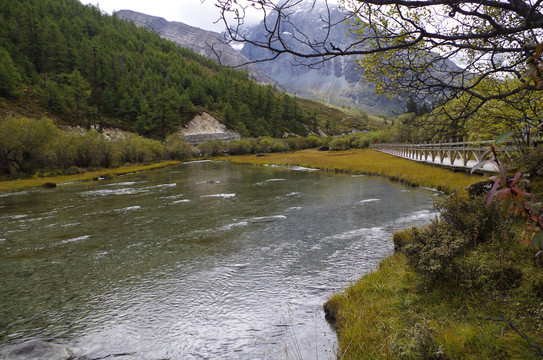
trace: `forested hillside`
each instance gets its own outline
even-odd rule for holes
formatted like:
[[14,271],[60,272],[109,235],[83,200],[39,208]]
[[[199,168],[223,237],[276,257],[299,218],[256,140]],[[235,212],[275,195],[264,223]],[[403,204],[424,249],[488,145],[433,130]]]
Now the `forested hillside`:
[[249,79],[246,73],[222,68],[213,62],[161,38],[156,34],[101,12],[97,7],[83,5],[76,0],[0,0],[0,97],[19,102],[32,99],[49,110],[65,123],[89,127],[114,126],[156,138],[164,138],[178,126],[187,123],[197,112],[210,111],[244,136],[279,136],[286,132],[306,135],[314,120],[307,118],[294,97],[277,93],[273,87],[260,85]]

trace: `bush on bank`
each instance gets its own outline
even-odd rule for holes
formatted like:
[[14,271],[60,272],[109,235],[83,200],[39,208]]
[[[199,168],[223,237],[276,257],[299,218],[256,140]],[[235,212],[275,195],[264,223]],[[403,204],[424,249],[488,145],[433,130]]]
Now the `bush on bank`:
[[505,217],[500,203],[487,204],[483,196],[470,198],[459,196],[452,196],[437,203],[438,217],[426,227],[408,229],[395,234],[395,244],[401,251],[384,260],[377,271],[367,275],[340,294],[334,295],[325,306],[326,313],[335,320],[340,344],[340,358],[345,359],[541,359],[543,344],[543,275],[541,258],[535,257],[535,252],[522,243],[522,228],[515,218]]
[[[159,161],[172,155],[172,145],[167,140],[165,145],[156,140],[148,139],[133,134],[114,138],[108,138],[103,134],[93,130],[81,133],[62,131],[55,126],[51,119],[43,118],[38,120],[25,118],[6,118],[0,120],[0,175],[22,174],[27,175],[51,175],[74,172],[73,167],[86,169],[101,168],[110,168],[132,163],[147,163]],[[192,156],[192,153],[177,151],[176,156]],[[184,147],[180,142],[177,146]]]

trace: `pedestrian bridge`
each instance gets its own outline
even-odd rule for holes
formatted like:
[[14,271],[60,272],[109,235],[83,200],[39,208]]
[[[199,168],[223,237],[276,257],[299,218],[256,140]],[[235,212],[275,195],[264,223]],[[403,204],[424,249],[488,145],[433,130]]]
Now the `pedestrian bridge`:
[[[470,171],[478,163],[492,158],[493,154],[489,150],[494,141],[468,142],[464,141],[460,142],[456,142],[451,139],[449,142],[438,142],[415,144],[376,144],[372,145],[372,149],[382,152],[407,159],[457,170]],[[475,171],[480,172],[484,172],[488,173],[499,172],[495,163],[488,163]],[[504,148],[500,148],[503,157],[509,157],[509,155],[514,149],[511,143],[503,142]]]

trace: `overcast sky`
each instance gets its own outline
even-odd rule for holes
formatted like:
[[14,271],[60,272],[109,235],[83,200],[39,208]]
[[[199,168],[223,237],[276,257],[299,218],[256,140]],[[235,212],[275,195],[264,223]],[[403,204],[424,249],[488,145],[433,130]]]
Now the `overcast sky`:
[[[224,30],[223,23],[213,24],[219,17],[219,12],[214,4],[214,0],[206,0],[202,2],[201,0],[79,0],[84,4],[100,5],[99,8],[111,15],[113,11],[124,10],[131,10],[144,13],[149,15],[162,17],[169,21],[178,21],[193,26],[208,30],[219,32]],[[259,21],[257,17],[253,17],[252,22],[255,23]]]

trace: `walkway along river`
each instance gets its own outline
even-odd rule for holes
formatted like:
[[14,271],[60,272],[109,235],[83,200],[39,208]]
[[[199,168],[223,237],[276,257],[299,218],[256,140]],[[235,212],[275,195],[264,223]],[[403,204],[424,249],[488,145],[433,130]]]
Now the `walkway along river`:
[[68,184],[55,189],[40,189],[0,195],[0,357],[22,343],[36,339],[65,346],[78,357],[132,359],[330,359],[336,356],[336,338],[322,311],[322,305],[331,295],[376,267],[380,260],[393,252],[392,232],[405,227],[425,223],[433,216],[432,203],[437,193],[430,190],[410,188],[381,179],[362,176],[332,175],[299,168],[262,168],[235,166],[225,162],[196,162],[100,182]]

